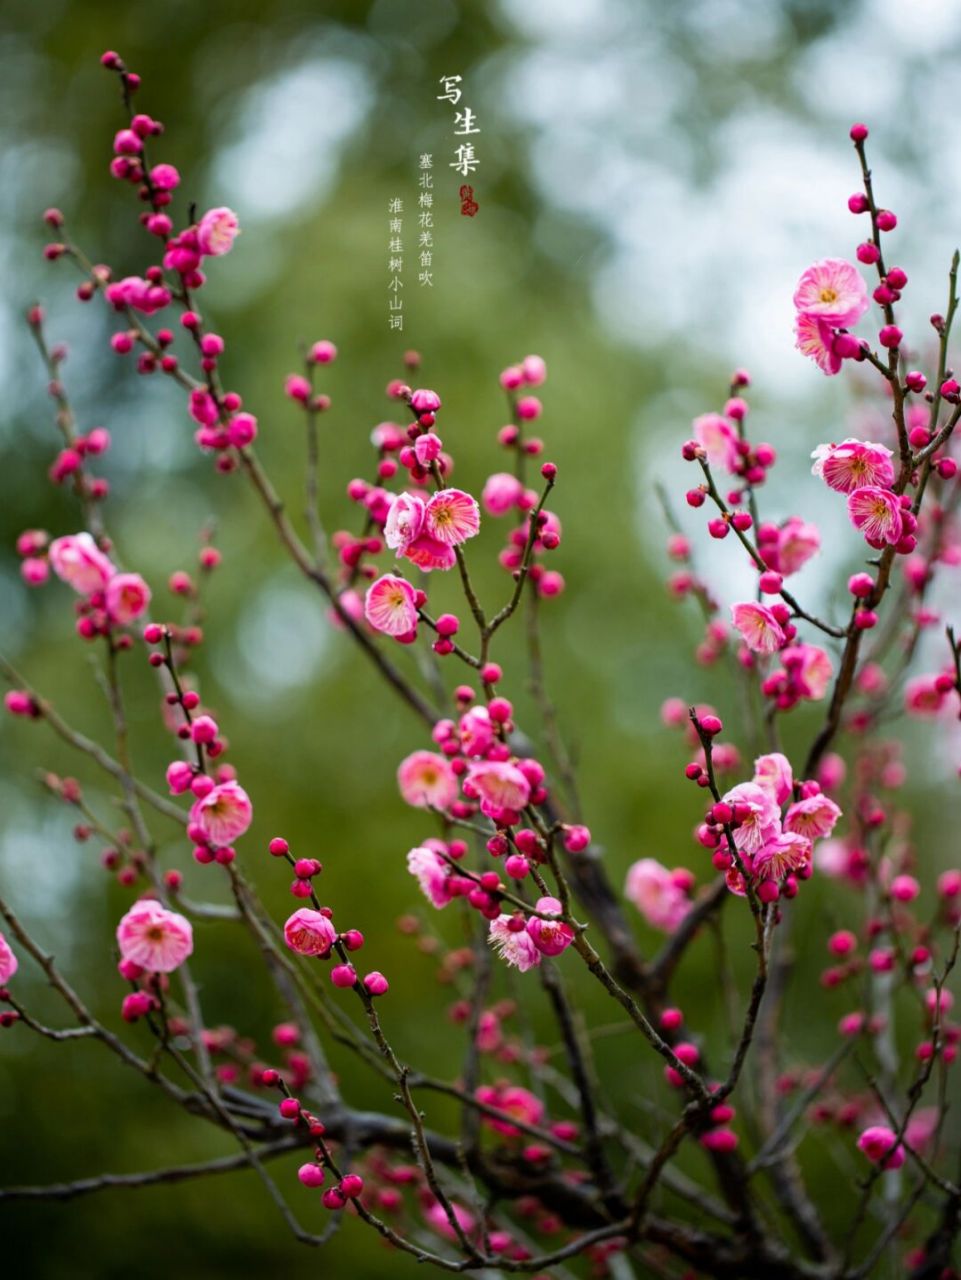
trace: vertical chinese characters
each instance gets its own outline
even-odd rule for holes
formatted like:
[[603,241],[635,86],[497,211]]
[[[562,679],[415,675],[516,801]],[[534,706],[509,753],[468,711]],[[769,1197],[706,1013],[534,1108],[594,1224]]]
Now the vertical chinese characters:
[[[464,178],[469,177],[477,171],[480,161],[471,138],[481,132],[477,122],[477,116],[471,107],[465,104],[462,109],[457,110],[463,96],[461,85],[462,79],[461,75],[441,76],[440,81],[443,91],[436,100],[449,102],[455,108],[453,134],[456,139],[467,139],[456,144],[454,158],[448,165]],[[478,211],[472,188],[466,190],[462,187],[460,193],[462,212],[472,216]]]
[[403,200],[395,196],[388,201],[388,227],[389,231],[388,250],[388,273],[390,277],[388,285],[389,298],[388,307],[388,321],[390,329],[403,330],[403,298],[401,292],[403,285],[402,279],[404,246],[403,241]]
[[433,288],[433,252],[434,248],[433,227],[433,161],[432,154],[426,152],[419,157],[418,235],[419,265],[418,284],[422,287]]

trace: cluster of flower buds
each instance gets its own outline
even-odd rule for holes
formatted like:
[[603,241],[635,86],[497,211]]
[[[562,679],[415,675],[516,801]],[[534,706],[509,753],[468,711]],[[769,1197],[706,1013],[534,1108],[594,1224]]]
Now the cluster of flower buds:
[[42,531],[30,530],[21,535],[17,546],[24,558],[22,569],[24,578],[32,585],[40,585],[48,579],[51,567],[59,579],[72,587],[79,597],[76,606],[78,618],[76,629],[82,639],[92,640],[100,636],[109,636],[116,648],[130,648],[131,637],[119,630],[128,627],[146,612],[151,598],[150,589],[140,575],[121,571],[88,532],[58,538],[48,543],[48,535]]
[[712,851],[713,866],[725,873],[730,891],[743,896],[750,885],[761,902],[775,902],[780,896],[795,897],[800,882],[812,876],[814,840],[830,836],[842,812],[815,780],[795,784],[791,764],[782,753],[771,753],[755,760],[753,780],[735,785],[710,807],[696,833],[698,842]]
[[284,938],[287,946],[296,953],[309,958],[330,959],[336,954],[340,962],[332,966],[330,976],[333,985],[342,988],[359,988],[369,998],[385,994],[389,988],[388,980],[378,971],[372,971],[360,979],[354,967],[347,958],[348,953],[358,952],[365,944],[365,937],[359,930],[351,929],[339,932],[332,923],[333,911],[320,904],[314,892],[313,879],[322,872],[322,866],[317,859],[295,859],[284,837],[274,837],[268,847],[272,857],[285,859],[292,867],[296,876],[290,890],[295,897],[312,899],[313,907],[299,907],[284,924]]

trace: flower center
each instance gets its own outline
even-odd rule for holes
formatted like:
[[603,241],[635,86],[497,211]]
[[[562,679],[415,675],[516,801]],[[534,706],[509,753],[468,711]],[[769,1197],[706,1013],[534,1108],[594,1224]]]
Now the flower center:
[[164,938],[164,931],[162,926],[158,925],[152,925],[146,931],[146,936],[149,941],[156,942],[161,942]]
[[819,296],[821,301],[825,303],[830,303],[836,301],[838,298],[838,294],[835,289],[828,287],[823,287],[820,291]]

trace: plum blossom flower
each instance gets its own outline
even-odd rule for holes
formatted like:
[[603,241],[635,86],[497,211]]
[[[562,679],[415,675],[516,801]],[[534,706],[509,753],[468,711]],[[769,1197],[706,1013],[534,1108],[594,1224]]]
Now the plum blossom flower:
[[850,846],[846,840],[834,838],[821,840],[817,845],[813,857],[814,866],[818,871],[832,879],[845,880],[857,885],[865,883],[869,864],[867,855],[863,850]]
[[828,376],[836,375],[840,371],[842,360],[834,351],[832,330],[829,325],[818,317],[798,314],[795,322],[796,348],[805,356],[815,361],[820,369]]
[[814,463],[811,473],[823,479],[828,486],[837,491],[847,493],[866,486],[890,487],[895,481],[895,472],[892,460],[892,451],[884,445],[847,438],[839,444],[821,444],[813,452]]
[[[355,622],[359,622],[364,616],[364,606],[360,596],[353,588],[348,588],[339,593],[338,600],[340,607],[347,616]],[[347,626],[337,609],[331,608],[326,611],[327,619],[335,629],[346,630]]]
[[172,296],[169,290],[161,285],[156,285],[141,277],[128,276],[106,286],[105,295],[108,301],[118,310],[129,308],[150,315],[166,307],[171,302]]
[[415,458],[421,467],[428,468],[430,463],[441,456],[443,445],[441,440],[434,432],[428,432],[417,437],[414,443]]
[[[424,1211],[425,1219],[429,1226],[447,1239],[453,1241],[457,1241],[457,1235],[449,1221],[445,1207],[439,1201],[435,1200]],[[468,1235],[475,1230],[476,1222],[474,1215],[467,1209],[455,1201],[448,1202],[456,1220],[462,1231]]]
[[753,782],[746,782],[737,785],[724,794],[723,801],[737,811],[738,824],[733,829],[734,843],[738,850],[753,855],[780,833],[780,809],[770,789]]
[[495,816],[500,810],[522,811],[529,801],[531,788],[528,779],[518,766],[507,761],[484,761],[472,765],[469,769],[465,780],[471,792],[480,798],[482,812],[489,816]]
[[780,880],[791,871],[796,871],[810,862],[812,854],[812,842],[807,838],[794,832],[784,831],[765,843],[753,856],[753,872],[756,879],[767,879]]
[[490,475],[484,486],[481,497],[484,508],[492,516],[504,515],[517,505],[524,493],[524,486],[516,476],[504,472]]
[[780,654],[781,661],[793,674],[797,690],[800,696],[809,700],[820,700],[825,696],[829,682],[833,674],[833,665],[829,655],[820,647],[801,643],[787,647]]
[[694,438],[705,451],[709,463],[713,466],[722,466],[733,474],[740,460],[737,450],[738,437],[734,428],[726,418],[716,413],[706,413],[694,419],[692,426]]
[[399,766],[397,776],[400,793],[405,802],[414,807],[433,808],[445,812],[457,798],[458,792],[457,779],[448,760],[444,756],[421,749],[406,757]]
[[228,207],[217,207],[204,214],[197,228],[197,242],[201,253],[211,256],[220,256],[229,252],[236,237],[240,232],[239,221],[236,214]]
[[869,542],[896,545],[901,539],[903,531],[901,508],[898,498],[888,490],[868,484],[853,491],[848,495],[848,513],[854,527],[861,531]]
[[152,973],[170,973],[183,963],[193,951],[192,926],[185,917],[167,909],[155,899],[144,899],[134,904],[117,925],[116,937],[122,959]]
[[782,753],[770,753],[757,758],[754,763],[754,783],[771,791],[778,806],[784,804],[791,795],[793,788],[793,770],[789,761]]
[[785,815],[783,824],[786,831],[797,833],[811,841],[815,839],[831,835],[842,814],[840,807],[825,794],[817,794],[798,801],[790,806]]
[[879,1164],[885,1171],[892,1171],[903,1165],[906,1157],[904,1147],[898,1143],[896,1132],[885,1126],[879,1125],[866,1128],[859,1137],[857,1145],[872,1163]]
[[457,561],[453,546],[436,538],[426,530],[406,546],[403,554],[419,568],[427,572],[437,569],[446,570],[452,568]]
[[948,694],[937,687],[937,677],[932,675],[919,675],[907,681],[904,690],[904,706],[908,714],[918,717],[929,717],[938,715],[944,706]]
[[17,972],[19,965],[18,959],[2,933],[0,933],[0,986],[5,985]]
[[[528,1125],[535,1126],[539,1125],[543,1119],[545,1112],[544,1105],[538,1097],[522,1086],[506,1084],[482,1085],[477,1088],[474,1096],[479,1102],[503,1112]],[[495,1131],[507,1136],[516,1136],[521,1132],[517,1127],[505,1120],[482,1113],[482,1122]]]
[[150,589],[142,577],[134,573],[117,573],[107,582],[106,597],[106,606],[108,614],[115,623],[123,626],[128,625],[145,612],[151,599]]
[[387,547],[397,551],[398,557],[402,556],[411,542],[416,539],[424,524],[425,514],[425,504],[423,499],[416,495],[402,493],[393,498],[384,527],[384,536]]
[[51,543],[49,551],[50,562],[57,576],[81,595],[88,595],[105,588],[109,580],[115,572],[115,567],[108,557],[100,551],[91,535],[85,532],[56,539]]
[[522,925],[519,929],[510,927],[517,917],[503,913],[491,921],[488,939],[489,944],[494,946],[500,956],[508,964],[524,972],[541,963],[541,953]]
[[458,726],[461,739],[461,746],[465,755],[469,757],[484,756],[494,741],[494,725],[485,706],[479,705],[472,708],[461,717]]
[[910,1118],[906,1127],[904,1136],[906,1144],[916,1151],[923,1152],[925,1147],[929,1147],[937,1132],[939,1125],[939,1110],[935,1107],[919,1108]]
[[435,908],[444,908],[452,899],[447,887],[449,868],[442,858],[431,848],[422,846],[410,849],[407,855],[407,869],[416,878],[423,893]]
[[366,594],[364,610],[367,620],[375,630],[394,637],[407,637],[416,630],[418,619],[416,589],[404,579],[394,575],[388,574],[380,577],[370,586]]
[[228,846],[247,831],[252,822],[253,810],[251,802],[246,792],[236,781],[231,780],[218,785],[193,804],[189,819],[200,827],[209,843],[218,847]]
[[842,259],[831,258],[817,261],[804,271],[795,290],[793,301],[796,310],[801,316],[815,318],[833,327],[849,327],[855,325],[868,309],[869,303],[867,288],[862,276],[854,265]]
[[310,908],[300,908],[287,919],[284,926],[284,936],[287,946],[298,954],[310,957],[327,955],[337,938],[337,931],[328,917],[321,912]]
[[740,602],[731,606],[732,621],[748,648],[757,653],[770,654],[779,649],[785,642],[784,631],[770,608],[755,602]]
[[776,545],[776,564],[770,566],[785,576],[789,576],[799,571],[803,565],[817,553],[820,548],[820,534],[816,526],[804,521],[800,517],[792,516],[787,519],[779,530]]
[[672,876],[670,870],[652,858],[644,858],[635,862],[628,870],[624,889],[625,895],[652,926],[666,933],[673,933],[690,910],[690,900]]
[[[562,953],[574,940],[574,929],[563,920],[551,921],[533,915],[527,922],[527,931],[537,948],[543,955],[556,956]],[[560,916],[563,910],[562,905],[558,899],[551,897],[542,897],[535,903],[535,910]]]
[[451,488],[438,491],[427,502],[425,517],[425,529],[436,541],[449,546],[459,545],[478,533],[480,524],[479,508],[475,498],[460,490]]

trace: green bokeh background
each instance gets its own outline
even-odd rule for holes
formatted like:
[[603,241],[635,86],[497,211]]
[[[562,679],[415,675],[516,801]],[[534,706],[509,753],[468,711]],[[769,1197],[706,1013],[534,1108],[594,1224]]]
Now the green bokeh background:
[[[399,1054],[455,1076],[462,1045],[443,1014],[452,992],[437,984],[435,963],[392,925],[418,904],[403,854],[431,831],[395,794],[395,762],[426,742],[419,726],[325,619],[323,602],[288,564],[243,478],[218,476],[192,445],[179,391],[109,353],[107,318],[73,304],[70,264],[44,265],[39,211],[57,202],[87,253],[125,275],[150,261],[129,193],[105,177],[111,134],[123,123],[114,86],[96,61],[111,46],[144,76],[142,107],[168,125],[156,153],[184,173],[177,205],[220,203],[224,153],[263,126],[250,102],[260,84],[274,105],[315,77],[356,72],[357,118],[345,147],[330,147],[329,179],[274,217],[250,218],[232,256],[212,265],[203,307],[228,344],[223,373],[261,420],[260,453],[300,528],[303,444],[299,416],[280,391],[301,342],[331,337],[341,354],[320,380],[334,404],[323,420],[322,511],[328,530],[356,525],[343,485],[370,470],[369,430],[392,412],[383,390],[410,346],[424,354],[418,381],[443,395],[442,435],[457,457],[456,481],[476,491],[500,462],[494,437],[506,414],[497,372],[533,349],[548,361],[543,434],[562,475],[554,504],[566,533],[555,559],[569,590],[544,608],[546,663],[564,734],[578,758],[584,809],[616,885],[638,856],[709,870],[690,836],[700,801],[679,779],[683,749],[658,726],[664,696],[712,700],[733,724],[740,708],[731,687],[689,659],[701,624],[665,595],[664,526],[650,474],[638,475],[652,441],[682,438],[689,415],[719,403],[730,364],[699,338],[616,333],[593,286],[610,247],[610,229],[553,200],[536,177],[531,129],[501,91],[511,67],[549,43],[510,7],[465,0],[297,3],[37,4],[5,3],[0,54],[11,181],[4,196],[8,309],[2,331],[9,392],[1,440],[3,649],[71,722],[92,736],[110,734],[86,651],[73,637],[64,588],[29,593],[19,585],[13,540],[25,526],[66,533],[78,525],[71,497],[41,481],[55,444],[41,370],[17,317],[36,296],[47,305],[51,337],[71,343],[64,374],[82,426],[109,425],[115,445],[103,468],[114,488],[107,516],[125,561],[154,583],[156,616],[178,608],[163,586],[171,570],[194,565],[200,530],[212,518],[225,564],[209,583],[207,641],[197,664],[204,696],[229,733],[232,760],[255,802],[255,823],[240,853],[277,919],[290,909],[283,872],[260,852],[275,832],[326,865],[321,890],[341,921],[368,933],[368,962],[392,978],[383,1016]],[[251,1173],[54,1204],[0,1204],[5,1255],[30,1279],[270,1275],[291,1264],[357,1278],[420,1273],[350,1221],[319,1259],[292,1242]],[[0,1037],[0,1184],[29,1183],[148,1168],[228,1153],[230,1140],[179,1113],[95,1045],[50,1046],[19,1030]],[[98,1015],[115,1027],[122,985],[107,961],[113,927],[130,898],[98,868],[96,847],[71,842],[71,815],[41,792],[34,767],[78,775],[101,812],[112,811],[101,778],[40,727],[3,721],[1,882]],[[783,37],[762,52],[703,42],[705,6],[590,4],[596,23],[640,41],[655,28],[696,87],[670,119],[668,135],[694,156],[691,188],[712,171],[714,131],[748,100],[794,119],[817,139],[843,139],[828,108],[820,118],[793,94],[786,74],[816,41],[845,40],[838,5],[794,2],[776,6]],[[455,179],[438,174],[435,290],[417,291],[409,258],[405,333],[387,330],[386,207],[393,194],[415,207],[417,155],[431,150],[439,167],[450,144],[450,108],[434,99],[438,75],[460,72],[482,124],[477,219],[458,216]],[[222,925],[198,924],[196,965],[210,1024],[230,1024],[268,1050],[270,1029],[282,1014],[246,937]],[[787,1008],[786,1064],[814,1062],[832,1047],[846,996],[824,996],[816,986],[825,919],[854,919],[845,891],[828,884],[806,889],[794,930],[801,977]],[[625,1035],[597,1041],[606,1099],[655,1139],[670,1105],[653,1058]],[[169,754],[150,674],[136,655],[125,663],[134,756],[142,776],[159,787]],[[703,937],[683,967],[679,996],[697,1029],[724,1036],[714,940]],[[798,460],[825,437],[843,401],[812,385],[800,441],[783,429],[774,388],[757,389],[758,411],[776,445]],[[851,1145],[832,1141],[802,1149],[836,1228],[850,1215]],[[937,779],[916,790],[928,879],[952,858],[941,837],[948,802]],[[489,519],[472,551],[483,600],[505,598],[508,581],[494,562],[504,533]],[[184,867],[191,897],[223,897],[218,870],[198,868],[161,819],[162,865]],[[303,112],[284,112],[285,153],[312,163],[315,137],[330,136],[308,93]],[[532,723],[519,638],[503,636],[497,654],[525,723]],[[358,1107],[395,1107],[382,1084],[333,1052]],[[565,967],[591,1026],[607,1024],[612,1012],[571,963]],[[17,989],[54,1023],[63,1014],[26,963]],[[744,988],[751,967],[747,932],[728,920],[727,952]],[[294,1186],[290,1197],[304,1223],[318,1230],[326,1216],[314,1195]],[[631,104],[612,104],[610,128],[597,147],[618,145]],[[555,1043],[537,995],[530,1003],[531,1034]],[[435,610],[456,606],[454,582],[431,583]],[[786,738],[803,744],[817,719],[798,712]],[[463,930],[452,912],[429,924],[457,943]],[[902,145],[905,171],[921,173],[931,156]],[[429,1097],[430,1123],[450,1124],[450,1110]],[[640,947],[651,952],[659,940],[638,921]],[[722,6],[750,24],[752,4]],[[704,1174],[698,1152],[684,1152],[686,1168]],[[788,514],[787,485],[768,514]],[[892,150],[912,126],[906,107]],[[289,1185],[292,1162],[273,1167]],[[145,1030],[128,1034],[146,1052]],[[671,471],[677,500],[684,473]]]

